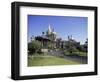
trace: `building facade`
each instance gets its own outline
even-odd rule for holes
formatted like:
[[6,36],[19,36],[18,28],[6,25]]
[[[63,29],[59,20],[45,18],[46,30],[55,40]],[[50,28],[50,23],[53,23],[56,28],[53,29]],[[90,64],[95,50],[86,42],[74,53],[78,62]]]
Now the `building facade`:
[[[59,49],[65,49],[67,44],[69,44],[69,42],[74,45],[78,45],[76,46],[80,45],[80,43],[75,41],[76,40],[72,39],[72,35],[70,36],[68,36],[68,41],[66,40],[62,40],[62,38],[58,38],[57,35],[58,34],[54,31],[54,27],[53,29],[49,23],[48,30],[45,32],[41,32],[43,33],[39,36],[36,36],[35,39],[36,40],[40,41],[42,45],[42,49],[54,49],[52,50]],[[67,38],[66,37],[66,39],[67,39]]]

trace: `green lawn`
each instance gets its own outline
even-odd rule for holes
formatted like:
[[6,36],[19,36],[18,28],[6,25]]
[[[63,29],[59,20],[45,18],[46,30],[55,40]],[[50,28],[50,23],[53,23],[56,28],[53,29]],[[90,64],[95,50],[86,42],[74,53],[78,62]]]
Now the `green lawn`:
[[87,52],[85,52],[79,51],[70,53],[66,51],[66,52],[63,53],[66,55],[75,55],[83,57],[86,57],[87,56]]
[[87,53],[85,52],[80,52],[82,51],[78,52],[73,52],[73,54],[77,54],[78,56],[82,56],[83,57],[87,56]]
[[55,57],[53,56],[43,55],[41,56],[32,56],[28,57],[28,66],[45,66],[58,65],[68,65],[81,64],[80,62],[70,61],[72,60],[67,60],[63,58]]

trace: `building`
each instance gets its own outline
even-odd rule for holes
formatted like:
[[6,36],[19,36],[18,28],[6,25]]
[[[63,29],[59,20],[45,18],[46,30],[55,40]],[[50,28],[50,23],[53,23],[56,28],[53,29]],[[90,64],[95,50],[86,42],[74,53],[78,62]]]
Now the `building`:
[[57,35],[57,34],[54,30],[54,28],[51,28],[50,23],[47,31],[46,34],[46,36],[52,41],[56,41]]
[[[36,40],[40,41],[42,45],[42,49],[47,49],[47,51],[50,49],[54,49],[52,50],[57,49],[55,50],[60,49],[66,49],[66,45],[69,44],[67,45],[72,44],[73,44],[73,45],[78,47],[80,44],[80,43],[76,41],[72,38],[72,34],[71,36],[68,36],[68,41],[66,40],[62,40],[62,38],[57,38],[57,34],[54,30],[54,28],[52,28],[50,24],[49,24],[48,28],[46,32],[42,32],[42,33],[40,36],[36,36],[35,39]],[[32,39],[33,39],[33,38],[32,37]]]
[[56,48],[56,44],[57,34],[54,30],[54,28],[51,28],[50,24],[49,23],[48,30],[46,32],[42,32],[42,35],[40,36],[36,36],[35,39],[36,40],[40,41],[42,45],[43,48],[52,48],[50,49]]

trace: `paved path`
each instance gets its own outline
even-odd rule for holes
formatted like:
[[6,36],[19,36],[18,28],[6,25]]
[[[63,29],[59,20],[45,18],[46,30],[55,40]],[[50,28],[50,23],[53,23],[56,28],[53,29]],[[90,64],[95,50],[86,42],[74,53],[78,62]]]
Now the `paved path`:
[[62,51],[51,51],[53,52],[48,52],[49,55],[50,53],[50,55],[59,57],[69,60],[80,62],[83,64],[87,64],[87,57],[75,56],[76,55],[69,56],[65,56]]

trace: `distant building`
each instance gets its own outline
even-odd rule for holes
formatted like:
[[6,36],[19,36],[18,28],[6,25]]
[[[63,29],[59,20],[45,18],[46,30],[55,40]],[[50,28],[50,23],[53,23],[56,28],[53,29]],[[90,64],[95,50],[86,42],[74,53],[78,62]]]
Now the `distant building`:
[[[66,40],[62,40],[62,38],[57,38],[57,34],[54,30],[54,28],[52,28],[50,24],[49,24],[48,28],[46,32],[41,32],[43,33],[39,36],[36,36],[35,39],[36,40],[40,41],[42,45],[43,48],[46,49],[50,49],[48,48],[53,49],[59,49],[60,48],[65,49],[66,47],[65,48],[66,44],[70,44],[70,43],[78,47],[80,44],[81,43],[76,41],[72,38],[72,34],[71,36],[68,36],[68,41]],[[34,39],[33,37],[32,40]]]
[[56,38],[57,34],[54,30],[54,28],[51,28],[50,23],[48,29],[46,32],[42,32],[42,35],[40,36],[36,36],[35,39],[39,41],[41,41],[41,43],[43,47],[44,48],[48,48],[48,46],[50,43],[52,48],[56,48],[56,42],[57,36]]
[[47,31],[46,34],[46,36],[52,41],[56,41],[56,38],[57,34],[54,30],[54,28],[51,28],[50,23]]

